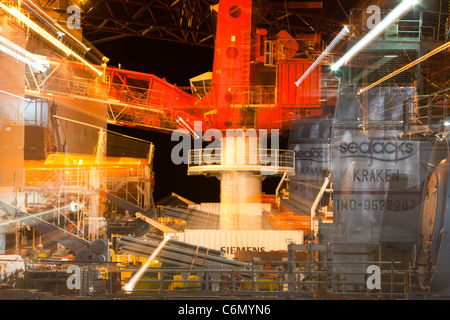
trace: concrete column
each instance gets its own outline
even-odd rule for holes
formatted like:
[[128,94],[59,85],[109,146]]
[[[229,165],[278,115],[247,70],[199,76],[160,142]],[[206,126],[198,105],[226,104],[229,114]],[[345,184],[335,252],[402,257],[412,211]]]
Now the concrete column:
[[226,172],[220,177],[221,185],[220,230],[256,230],[261,229],[261,204],[260,195],[262,186],[261,177],[247,172]]
[[221,184],[220,230],[250,230],[261,229],[261,203],[260,194],[262,190],[261,175],[249,170],[242,170],[244,166],[253,165],[257,165],[258,159],[258,147],[256,137],[249,137],[244,135],[233,137],[225,136],[222,151],[222,164],[224,169],[219,177]]

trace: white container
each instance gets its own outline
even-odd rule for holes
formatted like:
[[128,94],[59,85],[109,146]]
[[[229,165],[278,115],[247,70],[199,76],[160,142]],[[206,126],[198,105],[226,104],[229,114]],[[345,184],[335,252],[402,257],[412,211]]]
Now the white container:
[[219,228],[223,230],[260,230],[262,227],[262,214],[264,211],[271,212],[271,203],[234,203],[226,201],[222,203],[202,203],[199,205],[190,205],[190,208],[201,210],[219,215]]
[[[199,203],[201,204],[189,205],[189,208],[191,208],[215,214],[220,215],[221,205],[220,203]],[[271,205],[270,203],[247,203],[249,204],[244,204],[242,205],[252,206],[256,206],[260,207],[262,211],[266,211],[269,212],[272,210]]]
[[290,231],[268,230],[186,230],[185,232],[179,233],[167,233],[166,235],[170,236],[175,240],[182,241],[191,244],[206,247],[212,249],[225,251],[225,256],[234,257],[234,253],[238,251],[266,252],[275,251],[286,251],[289,243],[303,244],[304,231]]
[[199,204],[189,205],[189,208],[191,208],[207,212],[215,214],[220,215],[220,203],[201,203]]

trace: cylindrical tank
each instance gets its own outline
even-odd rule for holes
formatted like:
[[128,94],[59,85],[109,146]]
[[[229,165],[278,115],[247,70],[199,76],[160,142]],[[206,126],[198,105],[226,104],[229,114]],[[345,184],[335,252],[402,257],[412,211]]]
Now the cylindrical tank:
[[347,284],[341,287],[348,291],[364,291],[368,289],[366,282],[368,268],[375,261],[388,261],[392,259],[403,263],[402,267],[407,268],[417,236],[421,204],[421,195],[426,175],[427,163],[433,144],[424,137],[414,139],[403,136],[403,102],[415,93],[414,88],[399,88],[377,87],[362,96],[355,95],[356,90],[341,93],[331,138],[331,166],[333,189],[333,227],[319,231],[319,236],[322,241],[333,243],[333,262],[339,262],[333,268],[333,273],[340,274],[345,271]]
[[425,160],[428,146],[426,142],[399,139],[396,130],[372,130],[366,134],[357,129],[343,129],[336,132],[342,136],[333,143],[333,186],[334,220],[335,225],[340,227],[338,235],[347,241],[364,242],[374,242],[407,243],[414,244],[417,237],[417,228],[420,209],[422,188],[425,176],[426,166]]
[[354,98],[342,99],[341,106],[345,108],[341,114],[338,110],[332,141],[332,170],[335,237],[346,242],[366,242],[402,244],[412,247],[416,241],[423,185],[428,161],[432,146],[431,142],[402,138],[402,102],[404,97],[389,88],[382,88],[367,96],[368,113],[369,117],[366,124],[357,121],[360,102]]
[[436,142],[432,154],[428,163],[428,170],[422,198],[422,208],[420,217],[418,238],[415,252],[416,254],[416,266],[419,284],[423,289],[428,290],[434,295],[442,297],[446,297],[450,296],[450,274],[449,270],[450,260],[450,250],[448,232],[450,229],[450,206],[448,201],[450,188],[449,187],[449,142],[447,137],[446,139]]
[[242,230],[261,229],[262,221],[261,222],[262,210],[260,195],[262,187],[261,176],[249,170],[245,171],[239,170],[240,166],[244,166],[258,163],[258,143],[256,137],[244,137],[224,137],[222,152],[222,165],[225,167],[234,168],[237,170],[223,170],[219,178],[221,187],[220,230]]
[[261,177],[251,173],[241,172],[225,172],[220,176],[221,193],[220,230],[240,230],[261,229],[262,221],[261,222],[262,210],[262,206],[258,197],[261,192]]

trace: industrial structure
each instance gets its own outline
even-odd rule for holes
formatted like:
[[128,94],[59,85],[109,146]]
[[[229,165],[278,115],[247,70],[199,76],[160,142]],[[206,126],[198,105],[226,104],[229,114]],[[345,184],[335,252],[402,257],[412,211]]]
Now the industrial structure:
[[[428,0],[368,1],[271,1],[255,0],[69,1],[0,1],[0,265],[1,297],[14,296],[20,299],[97,297],[115,299],[167,297],[215,298],[328,299],[425,299],[450,297],[447,208],[449,171],[447,58],[450,32],[449,3]],[[109,59],[84,38],[85,30],[96,30],[107,41],[132,36],[215,48],[212,70],[190,79],[190,88],[180,87],[154,75],[110,66]],[[154,158],[159,156],[153,142],[111,131],[108,124],[164,133],[177,143],[170,154],[173,164],[187,164],[187,175],[214,177],[220,181],[220,202],[193,202],[176,193],[155,201]],[[262,182],[269,177],[277,177],[278,185],[273,194],[262,193]],[[280,146],[280,137],[288,137],[287,147]]]

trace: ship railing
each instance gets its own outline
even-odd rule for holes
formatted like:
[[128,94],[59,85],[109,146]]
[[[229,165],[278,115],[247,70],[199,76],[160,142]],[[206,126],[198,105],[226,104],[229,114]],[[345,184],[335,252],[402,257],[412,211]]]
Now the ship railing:
[[176,110],[142,108],[131,105],[121,105],[112,103],[108,103],[107,114],[107,119],[108,123],[117,124],[129,125],[137,127],[145,127],[166,132],[170,132],[178,129],[177,118],[183,112]]
[[59,197],[64,194],[76,194],[87,193],[89,192],[86,181],[89,181],[89,173],[82,170],[69,170],[66,168],[24,168],[25,184],[24,188],[25,202],[25,206],[28,208],[36,208],[43,205],[44,207],[56,202]]
[[[249,86],[231,86],[228,91],[233,94],[230,102],[230,106],[252,106],[256,107],[261,106],[273,106],[276,102],[276,86],[272,85],[253,85]],[[212,86],[212,90],[214,90],[214,86]]]
[[58,192],[58,188],[54,187],[60,185],[63,178],[62,170],[53,170],[31,169],[24,169],[25,183],[24,191],[25,201],[25,205],[27,208],[34,207],[44,204],[47,204]]
[[[258,108],[259,107],[272,107],[278,104],[280,104],[278,91],[276,85],[253,85],[249,86],[226,86],[232,94],[232,100],[230,100],[230,106],[249,106]],[[320,96],[315,96],[321,101],[326,101],[327,98],[333,97],[337,97],[339,90],[340,83],[338,78],[333,76],[322,74],[323,77],[321,83]],[[191,87],[182,87],[178,88],[186,92],[194,95],[200,91],[207,93],[211,93],[209,95],[203,94],[203,102],[206,107],[212,107],[217,105],[216,98],[213,93],[220,87],[212,85],[208,87],[196,87],[194,91]]]
[[[449,13],[423,10],[412,10],[391,26],[378,40],[391,41],[408,41],[427,40],[442,41],[446,39],[446,22],[449,16]],[[352,33],[359,36],[363,35],[369,32],[368,21],[376,13],[368,8],[363,9],[359,8],[351,9],[350,16],[350,22]],[[389,10],[379,10],[380,19],[383,19],[389,12]]]
[[421,29],[421,33],[422,39],[432,40],[437,41],[447,41],[448,23],[449,23],[450,13],[446,12],[422,11],[420,13],[420,19],[422,23],[420,27]]
[[[46,188],[62,184],[67,185],[75,185],[80,181],[88,183],[89,179],[90,169],[89,167],[65,167],[62,164],[62,168],[29,168],[25,169],[25,185],[29,187]],[[101,166],[95,169],[102,176],[107,176],[108,181],[122,180],[128,178],[143,178],[145,175],[145,168],[133,165],[125,165],[121,166]]]
[[[249,86],[227,86],[227,90],[233,93],[233,98],[230,102],[231,106],[243,105],[260,106],[266,106],[270,105],[273,106],[276,102],[276,85],[251,85]],[[215,99],[213,95],[206,96],[208,93],[212,93],[219,88],[219,86],[211,85],[212,86],[198,87],[177,87],[185,92],[195,96],[203,97],[205,103],[212,106],[218,104],[213,100]]]
[[[53,168],[51,169],[41,168],[25,169],[25,174],[26,178],[25,183],[25,189],[29,192],[36,192],[40,194],[46,194],[53,193],[56,191],[60,193],[76,193],[89,192],[90,182],[90,173],[88,169],[84,168]],[[39,177],[42,177],[42,172],[46,172],[45,176],[49,177],[42,181],[38,181]],[[57,177],[57,179],[50,178],[52,177]]]
[[35,208],[41,206],[46,206],[53,202],[54,203],[58,197],[69,194],[86,195],[92,194],[94,185],[99,182],[91,179],[99,179],[105,182],[106,189],[112,192],[126,191],[128,195],[133,196],[133,192],[139,192],[139,187],[130,187],[131,184],[135,185],[144,183],[145,179],[145,168],[135,165],[104,166],[96,167],[94,176],[90,167],[83,166],[79,167],[64,167],[53,168],[28,168],[24,169],[25,179],[25,185],[24,190],[26,207],[31,208]]
[[[306,59],[316,59],[326,49],[327,45],[324,40],[311,38],[289,38],[285,39],[267,40],[264,44],[264,66],[276,66],[276,62],[282,60],[297,59],[301,58]],[[322,61],[322,64],[330,64],[333,56],[330,52]]]
[[39,168],[37,169],[24,169],[25,175],[25,185],[27,186],[46,187],[53,184],[58,183],[62,180],[62,169],[45,169]]
[[116,168],[112,167],[108,167],[106,170],[107,174],[106,175],[106,185],[108,190],[112,192],[117,192],[124,187],[126,189],[127,184],[132,183],[139,183],[144,182],[145,178],[145,169],[140,167],[125,167],[121,166]]
[[176,115],[181,112],[175,108],[184,108],[185,104],[175,105],[171,103],[164,104],[164,100],[167,96],[164,92],[152,89],[112,83],[102,83],[95,80],[77,77],[69,79],[62,77],[54,77],[36,82],[37,80],[33,74],[27,73],[25,89],[27,94],[34,95],[44,93],[76,98],[97,103],[103,103],[107,104],[107,119],[109,123],[118,124],[126,124],[143,127],[148,127],[164,131],[172,131],[177,128],[176,119]]
[[133,166],[129,165],[131,166],[107,166],[105,169],[109,180],[113,181],[114,180],[120,180],[124,178],[133,178],[144,177],[145,173],[145,169],[139,166]]
[[449,97],[443,94],[435,94],[431,95],[418,96],[406,101],[404,105],[404,117],[405,134],[421,134],[425,133],[432,134],[437,134],[447,130],[450,120],[450,101]]
[[266,169],[269,171],[272,169],[276,170],[287,171],[292,175],[295,171],[295,152],[291,150],[254,148],[250,148],[227,154],[222,148],[206,148],[204,149],[191,149],[188,158],[188,172],[192,172],[200,170],[225,170],[228,168],[234,170],[238,169],[247,170],[257,170]]
[[98,82],[97,80],[73,76],[72,78],[68,78],[61,76],[55,76],[44,78],[36,78],[32,72],[26,72],[26,89],[33,91],[55,94],[100,102],[118,103],[142,106],[143,107],[149,107],[162,108],[164,95],[164,92],[148,88],[137,87],[123,84]]
[[[82,277],[90,277],[88,281],[80,281],[83,285],[77,290],[72,290],[74,296],[95,296],[112,297],[127,294],[161,298],[176,297],[184,297],[197,298],[214,296],[224,298],[237,297],[278,299],[283,298],[333,299],[354,298],[371,300],[376,299],[406,299],[408,294],[413,290],[412,268],[402,268],[399,261],[343,261],[339,262],[321,261],[296,261],[294,268],[290,269],[289,262],[280,260],[264,261],[255,258],[249,261],[249,269],[223,267],[219,265],[188,267],[170,267],[150,266],[136,284],[131,292],[125,292],[124,287],[139,270],[141,266],[127,265],[119,261],[93,264],[86,263],[80,267]],[[64,280],[73,274],[67,271],[68,261],[59,263],[55,260],[49,260],[53,267],[45,273],[45,268],[34,270],[28,267],[24,272],[24,288],[31,287],[39,282],[44,283],[47,289],[50,282],[59,287],[54,291],[71,295]],[[370,274],[352,270],[351,266],[360,266],[363,270],[369,263],[380,267],[380,288],[373,288],[368,286]],[[88,290],[93,279],[97,291]],[[37,263],[46,266],[45,258]]]

